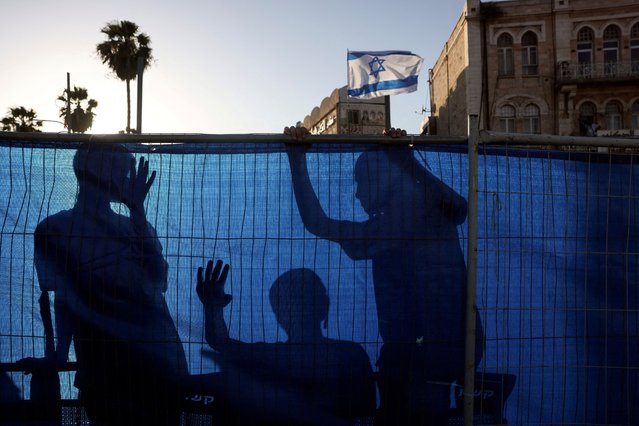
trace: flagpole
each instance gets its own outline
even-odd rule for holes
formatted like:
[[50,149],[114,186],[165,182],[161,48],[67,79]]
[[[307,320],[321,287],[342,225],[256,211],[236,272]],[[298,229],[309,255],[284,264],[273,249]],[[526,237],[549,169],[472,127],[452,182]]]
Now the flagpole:
[[385,109],[386,123],[385,127],[388,129],[392,128],[391,127],[390,107],[390,95],[386,95],[385,98]]
[[[350,103],[350,99],[348,91],[349,89],[349,64],[348,62],[350,53],[350,49],[348,47],[347,49],[347,59],[346,63],[347,69],[347,74],[346,95],[346,108],[347,112],[346,117],[346,125],[347,133],[350,133],[350,128],[348,120],[349,120],[349,116],[348,111]],[[342,131],[339,128],[338,131]],[[341,127],[341,123],[337,123],[340,124]]]

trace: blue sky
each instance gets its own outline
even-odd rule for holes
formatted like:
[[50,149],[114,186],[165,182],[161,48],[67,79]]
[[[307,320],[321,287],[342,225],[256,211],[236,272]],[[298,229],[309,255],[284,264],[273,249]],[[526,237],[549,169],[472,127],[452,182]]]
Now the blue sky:
[[[391,97],[392,126],[405,128],[410,133],[418,133],[422,107],[428,108],[428,74],[463,9],[464,0],[408,0],[355,2],[350,0],[329,0],[318,2],[285,0],[201,1],[132,1],[22,0],[2,3],[0,87],[0,116],[5,116],[9,107],[22,106],[35,109],[41,119],[59,120],[57,99],[66,86],[66,73],[71,72],[71,84],[87,88],[90,96],[99,102],[92,133],[115,133],[126,126],[126,85],[114,77],[96,56],[95,45],[103,40],[100,28],[110,20],[131,20],[150,36],[156,61],[144,76],[143,132],[151,133],[279,133],[284,127],[302,119],[335,88],[346,84],[346,50],[410,50],[425,58],[417,92]],[[44,131],[63,131],[61,124],[45,123]],[[133,104],[132,123],[135,127],[135,83],[132,87]]]

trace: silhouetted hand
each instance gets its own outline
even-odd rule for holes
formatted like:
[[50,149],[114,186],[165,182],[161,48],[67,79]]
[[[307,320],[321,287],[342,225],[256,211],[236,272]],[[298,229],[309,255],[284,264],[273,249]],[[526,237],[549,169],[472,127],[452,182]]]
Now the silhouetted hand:
[[137,171],[136,171],[134,158],[131,160],[130,169],[129,187],[123,189],[123,203],[132,211],[140,211],[143,207],[143,203],[156,177],[156,171],[152,172],[150,177],[148,177],[149,171],[149,162],[144,157],[140,157]]
[[218,259],[213,269],[213,260],[209,260],[206,267],[206,271],[201,267],[198,268],[196,291],[200,300],[206,309],[220,309],[231,303],[232,296],[224,293],[224,287],[227,277],[229,269],[229,264],[223,265],[222,261]]
[[305,127],[301,126],[302,127],[291,126],[289,127],[285,127],[284,132],[285,135],[289,135],[294,140],[298,142],[303,140],[311,133]]
[[392,138],[399,138],[408,134],[405,130],[398,128],[391,128],[389,129],[384,129],[383,134],[383,135],[388,136]]
[[300,127],[293,126],[284,128],[284,134],[290,136],[293,142],[285,144],[286,150],[290,161],[295,161],[300,158],[304,157],[310,145],[306,143],[298,143],[305,139],[310,133],[305,127]]

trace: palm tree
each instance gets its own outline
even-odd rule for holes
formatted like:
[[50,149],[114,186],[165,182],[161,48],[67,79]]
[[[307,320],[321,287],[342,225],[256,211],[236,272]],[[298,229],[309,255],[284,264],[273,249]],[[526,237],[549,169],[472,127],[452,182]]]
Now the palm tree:
[[107,24],[100,31],[106,36],[107,40],[97,45],[96,50],[103,63],[108,65],[118,78],[126,82],[127,96],[127,125],[126,130],[129,134],[132,130],[130,126],[131,112],[130,89],[130,81],[137,77],[137,65],[138,57],[143,57],[143,69],[147,69],[153,59],[150,46],[150,37],[144,33],[140,33],[138,25],[132,22],[123,20],[124,21],[114,21]]
[[[60,117],[64,119],[64,124],[71,132],[78,133],[85,133],[92,125],[95,114],[93,110],[98,104],[96,100],[92,99],[88,99],[88,91],[84,88],[74,86],[74,87],[69,93],[67,89],[64,90],[62,95],[57,98],[57,100],[65,103],[60,108]],[[70,104],[70,110],[68,107]]]
[[40,127],[42,127],[43,122],[41,120],[37,120],[37,113],[32,109],[27,109],[21,106],[19,107],[9,108],[8,115],[3,118],[0,121],[3,131],[22,132],[41,132]]

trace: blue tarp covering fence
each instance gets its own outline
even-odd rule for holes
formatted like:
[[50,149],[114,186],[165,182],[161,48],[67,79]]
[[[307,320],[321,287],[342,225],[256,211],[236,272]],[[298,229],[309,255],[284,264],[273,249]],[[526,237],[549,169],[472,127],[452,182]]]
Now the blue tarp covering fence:
[[[485,148],[479,154],[479,205],[476,213],[479,223],[477,304],[484,332],[483,355],[477,371],[514,375],[517,381],[505,404],[504,413],[510,424],[636,424],[639,420],[639,344],[639,272],[638,197],[639,172],[634,154],[582,154],[534,149]],[[225,291],[234,297],[223,313],[231,338],[246,342],[283,342],[287,339],[268,297],[271,286],[282,273],[299,267],[313,270],[325,285],[330,302],[324,336],[361,345],[375,371],[384,341],[377,326],[380,315],[375,289],[373,260],[353,260],[339,244],[309,233],[299,214],[287,153],[282,144],[254,143],[249,135],[244,143],[126,144],[136,158],[145,157],[157,176],[145,200],[146,218],[155,229],[169,270],[165,298],[185,353],[190,375],[218,372],[221,368],[205,340],[203,309],[195,290],[198,267],[218,258],[232,265]],[[34,261],[34,231],[45,218],[73,207],[79,189],[72,165],[77,143],[6,141],[0,143],[0,364],[44,355],[45,334],[39,306],[40,288]],[[370,217],[358,199],[354,175],[358,157],[373,146],[362,144],[314,144],[307,154],[309,180],[327,216],[360,223]],[[464,198],[468,192],[468,161],[466,147],[417,145],[412,148],[414,158]],[[77,398],[73,373],[60,373],[62,398]],[[30,398],[30,376],[9,373],[22,398]],[[459,246],[467,257],[466,222],[458,226]],[[113,202],[112,209],[128,216],[126,206]],[[453,386],[450,391],[455,395],[462,388]],[[445,304],[434,309],[449,310]],[[385,151],[398,149],[388,144]]]

